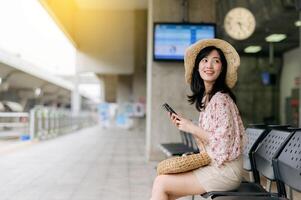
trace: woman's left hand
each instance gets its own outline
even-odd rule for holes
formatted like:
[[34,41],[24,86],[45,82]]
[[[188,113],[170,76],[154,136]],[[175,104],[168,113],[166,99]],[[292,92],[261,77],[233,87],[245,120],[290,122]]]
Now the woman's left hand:
[[196,125],[191,121],[180,116],[179,115],[176,121],[176,125],[178,129],[185,132],[192,133],[193,130]]

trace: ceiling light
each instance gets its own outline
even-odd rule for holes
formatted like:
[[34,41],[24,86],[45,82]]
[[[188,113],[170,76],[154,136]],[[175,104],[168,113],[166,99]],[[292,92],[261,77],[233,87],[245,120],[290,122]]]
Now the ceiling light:
[[287,35],[286,37],[286,34],[272,34],[270,35],[264,39],[268,42],[279,42],[285,39],[286,39]]
[[301,27],[301,20],[297,20],[295,23],[295,26],[300,27]]
[[261,49],[261,46],[249,46],[245,48],[244,51],[246,53],[256,53],[260,51],[261,51],[262,47]]

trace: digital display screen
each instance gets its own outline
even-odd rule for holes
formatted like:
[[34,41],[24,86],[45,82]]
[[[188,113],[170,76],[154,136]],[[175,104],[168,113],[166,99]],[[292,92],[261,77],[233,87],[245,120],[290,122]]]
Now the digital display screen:
[[206,39],[215,38],[215,24],[188,24],[166,23],[156,23],[154,26],[154,37],[153,35],[154,43],[154,50],[153,54],[154,60],[176,60],[181,61],[184,59],[184,55],[186,48],[197,41],[202,39]]
[[270,73],[268,72],[262,72],[261,76],[262,80],[262,83],[265,85],[269,85],[270,83]]
[[263,85],[275,85],[276,81],[276,75],[268,72],[262,72],[261,75]]

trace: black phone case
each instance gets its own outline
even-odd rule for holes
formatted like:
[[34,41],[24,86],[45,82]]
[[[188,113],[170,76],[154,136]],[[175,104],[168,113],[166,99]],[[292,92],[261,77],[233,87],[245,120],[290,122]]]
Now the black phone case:
[[177,113],[166,103],[165,103],[162,105],[168,112],[173,113],[177,115]]

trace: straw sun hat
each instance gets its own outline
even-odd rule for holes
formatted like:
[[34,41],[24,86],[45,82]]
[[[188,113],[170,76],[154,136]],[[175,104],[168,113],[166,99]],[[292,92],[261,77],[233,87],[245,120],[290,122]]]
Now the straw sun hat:
[[240,58],[237,52],[232,45],[225,41],[220,39],[207,39],[203,40],[200,40],[188,47],[185,53],[184,63],[185,69],[185,78],[187,83],[190,83],[193,70],[195,64],[195,60],[199,52],[204,48],[210,46],[214,46],[220,49],[224,54],[227,62],[228,67],[227,65],[226,83],[229,88],[233,88],[234,87],[237,80],[237,70],[240,64]]

